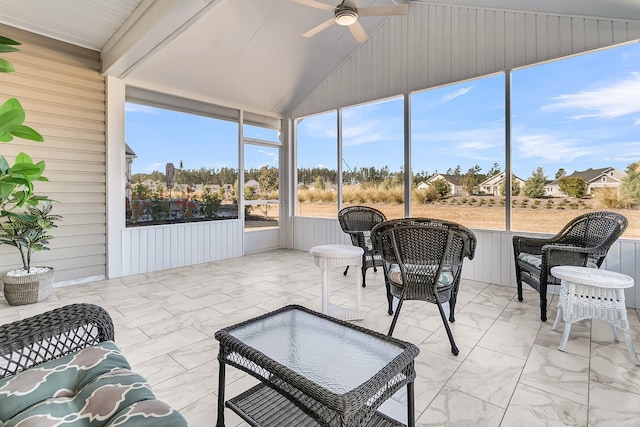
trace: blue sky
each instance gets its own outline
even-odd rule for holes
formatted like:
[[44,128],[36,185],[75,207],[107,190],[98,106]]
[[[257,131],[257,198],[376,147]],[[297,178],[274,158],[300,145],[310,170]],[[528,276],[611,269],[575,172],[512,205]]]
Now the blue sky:
[[[628,45],[518,70],[512,73],[512,161],[515,174],[526,179],[540,165],[551,178],[561,166],[569,173],[575,170],[613,166],[625,171],[628,164],[640,160],[640,44]],[[504,76],[498,75],[421,92],[412,95],[412,165],[414,171],[442,172],[460,165],[464,172],[477,164],[486,172],[497,162],[504,170],[505,161],[504,137]],[[345,109],[343,113],[344,158],[351,167],[388,165],[391,170],[398,170],[402,163],[402,99],[397,99]],[[335,150],[320,149],[335,141],[335,112],[306,118],[298,129],[301,146],[298,164],[305,167],[320,165],[335,167]]]
[[[561,167],[568,171],[611,166],[625,170],[628,164],[640,160],[640,44],[636,43],[522,69],[512,72],[512,160],[514,172],[524,180],[540,165],[550,178]],[[412,94],[412,155],[414,171],[443,172],[460,164],[463,172],[477,164],[486,172],[497,162],[504,170],[504,75],[493,76]],[[126,140],[139,157],[134,161],[134,173],[162,170],[168,161],[178,165],[181,159],[185,168],[233,166],[237,164],[237,127],[232,123],[128,104]],[[398,171],[403,163],[402,142],[402,98],[393,99],[343,109],[344,167],[388,166],[391,171]],[[298,165],[302,167],[326,166],[336,168],[336,113],[331,112],[304,119],[298,129],[299,150]],[[263,147],[251,147],[246,154],[247,168],[277,164],[276,150]]]

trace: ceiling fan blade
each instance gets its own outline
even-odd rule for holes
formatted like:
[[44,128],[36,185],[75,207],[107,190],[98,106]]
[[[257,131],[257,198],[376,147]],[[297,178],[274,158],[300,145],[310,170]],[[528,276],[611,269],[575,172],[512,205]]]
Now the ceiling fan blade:
[[366,32],[359,22],[356,21],[355,23],[349,26],[348,27],[356,41],[359,43],[361,43],[365,42],[368,38],[368,36]]
[[335,23],[335,19],[333,17],[318,25],[310,30],[306,32],[301,36],[305,37],[311,37],[325,29]]
[[314,8],[318,9],[332,12],[335,10],[335,6],[328,5],[317,1],[315,0],[288,0],[291,2],[300,4],[308,6]]
[[360,17],[367,16],[383,16],[400,15],[404,15],[408,14],[409,7],[407,3],[403,5],[382,6],[376,7],[370,7],[358,8],[358,14]]

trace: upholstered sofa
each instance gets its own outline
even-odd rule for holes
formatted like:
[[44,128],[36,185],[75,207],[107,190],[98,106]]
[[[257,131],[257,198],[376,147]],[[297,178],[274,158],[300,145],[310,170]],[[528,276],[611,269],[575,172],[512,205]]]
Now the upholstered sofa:
[[18,321],[0,326],[0,427],[93,426],[113,427],[118,426],[134,427],[141,426],[166,427],[179,427],[188,425],[180,413],[156,398],[146,380],[131,370],[129,363],[115,344],[113,324],[109,314],[99,306],[88,304],[73,304]]

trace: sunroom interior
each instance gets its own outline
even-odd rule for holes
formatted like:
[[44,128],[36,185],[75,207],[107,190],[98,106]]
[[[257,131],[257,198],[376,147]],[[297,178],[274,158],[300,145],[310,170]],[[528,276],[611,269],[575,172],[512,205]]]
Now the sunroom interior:
[[[469,92],[470,86],[482,87],[475,105],[492,105],[492,154],[481,161],[501,166],[492,172],[525,180],[531,169],[516,169],[519,159],[513,129],[521,116],[534,111],[521,108],[519,89],[529,83],[528,100],[536,100],[535,89],[558,72],[558,86],[573,80],[558,68],[548,68],[541,78],[527,71],[589,57],[581,72],[598,63],[599,82],[618,69],[603,54],[616,50],[630,60],[624,71],[636,82],[640,63],[640,6],[635,0],[586,1],[462,0],[358,0],[357,7],[408,5],[407,15],[361,17],[366,40],[357,40],[348,28],[333,24],[309,38],[301,35],[331,18],[333,12],[294,0],[48,0],[0,0],[0,35],[20,41],[19,51],[0,55],[15,64],[16,72],[2,74],[1,100],[18,97],[26,112],[26,123],[44,135],[44,142],[17,140],[2,145],[2,155],[10,159],[22,152],[46,163],[47,182],[37,182],[36,192],[56,200],[54,210],[63,217],[48,251],[36,253],[38,264],[55,267],[60,303],[98,298],[91,283],[101,283],[109,297],[139,284],[151,295],[162,295],[171,286],[183,286],[197,298],[196,311],[215,297],[199,293],[210,261],[228,261],[210,270],[232,284],[255,286],[244,274],[290,277],[306,298],[308,282],[320,282],[306,252],[320,244],[352,244],[339,227],[337,213],[342,207],[359,202],[346,196],[354,182],[354,166],[365,168],[372,148],[357,138],[381,130],[373,126],[354,134],[357,125],[371,121],[372,111],[382,105],[391,113],[383,116],[392,136],[381,141],[397,192],[395,202],[363,201],[386,211],[388,218],[432,215],[458,221],[472,229],[478,239],[475,257],[464,262],[463,279],[479,290],[476,297],[490,299],[515,294],[515,280],[512,240],[514,234],[553,234],[565,219],[577,215],[582,207],[544,210],[557,221],[539,220],[540,210],[518,210],[514,195],[506,190],[503,205],[494,207],[494,222],[484,223],[477,217],[457,217],[458,206],[422,208],[413,193],[419,183],[419,156],[446,159],[447,135],[440,135],[425,146],[422,105],[434,105],[447,115],[452,130],[463,130],[474,111],[447,109],[433,100],[450,99]],[[136,364],[142,365],[167,400],[203,425],[210,420],[214,391],[194,377],[211,379],[210,363],[159,345],[160,337],[180,342],[180,331],[140,331],[135,327],[147,313],[136,312],[135,303],[160,309],[165,300],[148,301],[136,294],[131,302],[115,297],[113,304],[123,304],[119,323],[126,349]],[[143,142],[154,151],[171,154],[152,164],[166,182],[170,163],[181,174],[195,169],[230,170],[232,176],[215,183],[221,197],[233,200],[215,220],[135,223],[130,205],[133,188],[131,164],[148,166],[140,148]],[[640,231],[632,227],[612,246],[602,268],[640,279]],[[291,290],[240,312],[233,311],[248,297],[240,289],[233,299],[224,294],[216,318],[202,321],[211,330],[294,298]],[[300,171],[320,165],[334,174],[323,182],[334,195],[315,206],[300,195],[314,185]],[[604,163],[592,167],[609,167],[607,153],[640,160],[640,135],[633,128],[620,144],[600,147]],[[272,191],[246,191],[252,184],[267,185],[253,172],[264,165],[255,160],[259,155],[268,157]],[[159,374],[158,363],[136,344],[149,339],[162,356],[179,362]],[[20,266],[14,249],[0,245],[0,271]],[[538,139],[545,156],[575,158],[575,153],[558,150],[551,140]],[[2,311],[0,303],[0,323],[39,312],[39,304],[17,311]],[[640,305],[640,286],[625,290],[627,307]],[[169,195],[167,216],[186,214]],[[197,383],[209,394],[175,393],[176,387],[194,388]],[[366,320],[368,328],[386,327],[387,317]],[[194,129],[204,134],[205,147],[190,143]],[[177,303],[188,312],[194,302],[179,294]],[[435,171],[441,174],[457,165],[443,160]],[[626,93],[613,92],[612,104],[627,102]],[[622,209],[632,225],[639,222],[632,209]],[[378,287],[368,296],[383,304],[384,296]],[[637,373],[629,372],[634,387],[629,394],[637,393]],[[209,343],[210,338],[198,330],[196,340]],[[517,424],[517,410],[505,417]],[[408,340],[422,337],[406,331]],[[142,125],[141,116],[155,117]],[[173,369],[181,374],[167,380]],[[214,351],[208,343],[199,350]],[[178,179],[172,197],[180,191]],[[606,333],[599,328],[592,338]]]
[[[511,165],[510,92],[512,75],[538,64],[636,42],[640,34],[640,9],[632,2],[621,0],[604,3],[565,2],[481,1],[408,1],[408,15],[360,19],[369,39],[359,44],[348,30],[335,24],[311,37],[300,36],[326,17],[328,12],[287,0],[159,2],[130,0],[106,6],[100,2],[1,2],[3,33],[22,42],[21,51],[13,54],[17,72],[6,75],[5,95],[22,97],[29,123],[41,129],[46,143],[19,142],[2,147],[9,156],[25,151],[48,162],[49,181],[39,187],[58,202],[57,211],[65,217],[49,252],[39,256],[57,269],[56,280],[60,285],[148,272],[278,248],[308,249],[316,244],[348,241],[337,225],[336,215],[345,198],[339,196],[327,215],[306,215],[297,202],[299,145],[306,142],[298,129],[321,114],[326,131],[336,135],[325,144],[340,178],[334,184],[336,193],[342,195],[343,176],[348,167],[342,145],[357,159],[364,154],[342,142],[343,113],[369,103],[393,103],[396,130],[387,154],[392,167],[413,172],[411,150],[419,151],[412,143],[412,101],[432,90],[479,79],[493,80],[491,101],[502,104],[499,149],[494,162],[509,172]],[[278,161],[278,192],[264,200],[240,197],[236,215],[228,220],[147,227],[126,226],[127,169],[125,144],[137,116],[129,114],[137,105],[236,123],[233,133],[213,152],[229,154],[229,167],[247,171],[251,152],[267,150]],[[478,256],[464,269],[466,278],[504,285],[514,284],[511,242],[513,216],[508,202],[500,214],[499,225],[486,228],[469,223],[478,233]],[[624,236],[607,257],[605,268],[636,276],[636,236]],[[244,213],[262,206],[277,214],[276,226],[245,230]],[[404,201],[395,216],[412,216],[412,174],[401,177]],[[164,122],[162,132],[177,132],[174,153],[165,162],[181,162],[179,130]],[[3,248],[0,263],[4,269],[17,265],[15,258]],[[397,2],[361,0],[360,7],[393,5]],[[246,172],[237,176],[237,187],[242,188],[251,177]],[[633,307],[639,297],[631,290],[626,301]]]

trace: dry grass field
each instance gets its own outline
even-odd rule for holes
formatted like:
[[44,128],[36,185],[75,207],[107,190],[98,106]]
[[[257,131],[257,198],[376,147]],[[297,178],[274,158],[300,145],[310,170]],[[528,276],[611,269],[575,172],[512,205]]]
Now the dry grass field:
[[[612,210],[622,214],[629,220],[629,225],[622,238],[640,238],[640,209],[635,208],[625,209],[601,209],[591,200],[586,200],[579,204],[575,203],[570,208],[570,201],[562,202],[563,199],[553,199],[553,207],[546,207],[544,199],[537,206],[532,202],[526,203],[526,207],[522,207],[522,199],[516,198],[516,207],[512,208],[512,230],[552,233],[556,233],[567,223],[576,216],[595,210]],[[490,197],[476,197],[476,201],[470,206],[471,197],[466,197],[467,202],[462,204],[462,197],[452,198],[445,204],[439,202],[413,205],[412,216],[420,216],[438,218],[454,221],[471,228],[505,230],[505,210],[496,197],[493,204],[489,206]],[[336,217],[336,203],[308,202],[298,203],[298,215],[321,217]],[[404,205],[395,203],[363,203],[381,210],[390,219],[404,217]],[[478,206],[480,198],[486,201],[483,205]],[[458,199],[458,203],[450,201],[454,199]],[[561,202],[563,207],[558,208]]]

